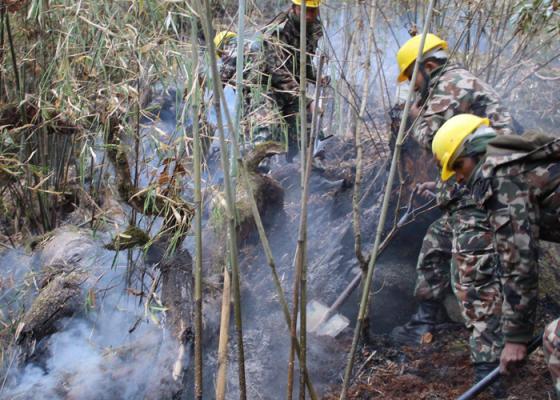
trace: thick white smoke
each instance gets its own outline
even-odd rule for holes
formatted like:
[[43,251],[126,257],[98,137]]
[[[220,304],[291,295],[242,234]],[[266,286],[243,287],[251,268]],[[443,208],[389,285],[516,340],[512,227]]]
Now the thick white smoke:
[[[175,392],[181,383],[172,379],[173,365],[178,353],[178,346],[175,340],[169,336],[161,325],[164,315],[159,307],[144,307],[144,303],[128,293],[126,283],[126,260],[124,256],[115,257],[115,253],[104,250],[100,238],[94,240],[90,233],[82,231],[60,231],[44,250],[40,259],[44,265],[59,262],[66,262],[85,270],[88,275],[87,280],[82,284],[83,308],[73,317],[59,321],[59,331],[38,342],[33,358],[17,367],[17,361],[8,372],[6,384],[0,393],[0,399],[113,399],[166,398]],[[148,289],[152,281],[147,278]]]

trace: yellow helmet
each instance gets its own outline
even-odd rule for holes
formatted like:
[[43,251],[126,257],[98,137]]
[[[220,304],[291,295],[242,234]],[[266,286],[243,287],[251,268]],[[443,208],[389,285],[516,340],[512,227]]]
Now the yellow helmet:
[[[416,61],[421,40],[421,35],[417,35],[408,40],[399,50],[397,54],[397,60],[400,72],[398,78],[398,82],[403,82],[408,79],[404,72]],[[430,51],[439,47],[447,51],[448,46],[447,42],[443,40],[434,34],[428,33],[426,37],[422,54],[425,54]]]
[[223,48],[229,41],[237,36],[235,32],[229,31],[221,31],[216,34],[213,40],[216,51],[218,54],[218,56],[220,56],[220,52]]
[[[305,3],[307,7],[312,8],[317,8],[320,6],[321,0],[305,0]],[[302,4],[302,0],[292,0],[292,2],[294,5],[301,6]]]
[[456,173],[451,168],[455,154],[462,145],[466,138],[482,125],[490,126],[490,122],[488,118],[482,118],[472,114],[460,114],[451,118],[442,125],[435,135],[432,142],[432,151],[441,166],[441,180],[446,181]]

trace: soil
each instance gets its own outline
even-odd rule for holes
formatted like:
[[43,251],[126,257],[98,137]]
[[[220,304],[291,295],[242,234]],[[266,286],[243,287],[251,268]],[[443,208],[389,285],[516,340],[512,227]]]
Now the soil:
[[[416,348],[394,346],[385,335],[370,337],[370,344],[364,346],[358,354],[355,363],[355,378],[348,394],[348,399],[421,400],[432,400],[455,399],[471,387],[473,380],[473,373],[468,350],[468,333],[466,329],[458,327],[449,327],[444,331],[440,331],[431,342]],[[510,376],[501,378],[506,386],[509,400],[524,400],[551,399],[555,398],[552,382],[544,361],[542,350],[538,349],[518,371]],[[540,321],[550,321],[555,312],[551,304],[543,304]],[[331,400],[338,399],[340,387],[333,387],[331,393],[323,398]],[[487,400],[494,399],[489,393],[482,393],[477,399]]]

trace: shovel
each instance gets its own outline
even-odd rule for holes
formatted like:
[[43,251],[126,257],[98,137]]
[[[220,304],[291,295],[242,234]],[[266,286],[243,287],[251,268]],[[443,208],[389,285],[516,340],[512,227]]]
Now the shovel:
[[316,300],[312,300],[307,306],[308,321],[307,326],[307,331],[318,335],[335,337],[350,324],[349,319],[340,314],[335,314],[337,309],[344,303],[361,281],[362,273],[359,272],[330,307]]
[[[309,302],[306,308],[308,317],[307,331],[318,335],[335,337],[349,325],[349,320],[345,316],[335,313],[338,309],[347,299],[361,282],[363,273],[359,272],[330,307],[316,300]],[[435,193],[425,190],[432,198],[425,204],[415,209],[413,207],[413,202],[417,192],[416,187],[410,197],[407,208],[404,214],[397,224],[397,229],[414,219],[417,213],[425,210],[429,207],[436,197]]]

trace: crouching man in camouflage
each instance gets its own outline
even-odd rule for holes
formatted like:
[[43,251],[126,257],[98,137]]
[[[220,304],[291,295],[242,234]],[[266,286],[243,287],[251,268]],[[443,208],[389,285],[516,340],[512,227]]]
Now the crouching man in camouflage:
[[[455,175],[458,182],[466,184],[478,205],[487,211],[500,261],[499,273],[503,289],[503,331],[506,343],[501,355],[500,364],[501,370],[506,373],[527,356],[527,345],[533,334],[536,313],[538,281],[538,239],[560,243],[560,139],[537,134],[527,134],[523,136],[497,136],[495,130],[489,126],[489,120],[469,114],[456,116],[445,123],[438,131],[433,141],[433,152],[442,170],[441,176],[444,181]],[[543,340],[546,359],[555,384],[557,394],[560,399],[560,339],[559,320],[555,320],[546,328]]]
[[[243,117],[241,121],[242,130],[245,136],[245,142],[256,144],[268,141],[284,141],[286,129],[286,124],[274,99],[270,96],[267,84],[269,77],[264,73],[266,66],[264,48],[264,36],[258,33],[250,37],[246,37],[243,46],[244,55],[243,78]],[[236,67],[238,44],[238,37],[236,33],[229,31],[223,31],[216,34],[214,41],[220,61],[220,77],[223,84],[236,85]]]
[[[250,133],[252,142],[256,143],[270,140],[287,142],[287,159],[290,163],[298,151],[298,129],[300,74],[300,18],[305,18],[307,23],[306,78],[311,83],[316,83],[317,78],[312,60],[322,34],[322,27],[319,17],[320,0],[306,0],[306,16],[301,15],[301,0],[292,0],[292,7],[286,12],[282,13],[258,33],[255,38],[244,45],[245,57],[247,61],[244,66],[244,80],[246,87],[246,117],[249,127],[245,130]],[[232,33],[224,33],[222,38],[217,36],[215,40],[219,42],[219,54],[222,58],[221,77],[223,83],[235,83],[237,44]],[[308,106],[311,112],[313,103],[309,100]]]
[[[392,337],[397,343],[418,344],[426,333],[432,333],[445,314],[442,305],[450,284],[461,305],[467,326],[471,329],[470,348],[478,380],[497,365],[503,341],[500,326],[501,287],[496,273],[497,257],[494,251],[491,230],[486,219],[486,213],[477,206],[465,189],[453,181],[437,183],[439,205],[443,212],[442,216],[431,225],[424,238],[417,266],[417,279],[415,295],[419,301],[419,309],[407,324],[393,330]],[[488,85],[457,65],[449,62],[446,42],[432,34],[427,34],[415,87],[419,100],[411,109],[411,119],[415,119],[412,134],[422,147],[431,152],[433,136],[445,121],[457,114],[468,112],[487,117],[496,131],[502,134],[512,133],[512,118],[500,102],[497,93]],[[397,55],[400,72],[399,81],[410,80],[420,45],[420,35],[412,38],[402,46]],[[421,186],[436,189],[436,182]]]

